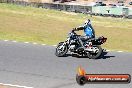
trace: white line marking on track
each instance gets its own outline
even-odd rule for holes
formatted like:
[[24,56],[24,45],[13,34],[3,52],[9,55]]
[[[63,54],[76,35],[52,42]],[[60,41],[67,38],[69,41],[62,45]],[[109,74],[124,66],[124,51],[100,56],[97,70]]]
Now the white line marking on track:
[[27,88],[32,88],[34,87],[30,87],[17,85],[10,84],[0,83],[0,85],[9,86],[14,87]]
[[122,51],[116,51],[119,52],[124,52]]
[[14,42],[18,42],[16,41],[11,41]]
[[10,41],[8,40],[3,40],[6,41]]
[[34,42],[33,44],[38,44]]
[[26,43],[30,43],[28,42],[23,42]]
[[[110,50],[104,49],[104,51],[113,51],[115,50]],[[35,45],[39,43],[33,42],[35,43],[31,43]],[[41,44],[39,45],[43,45],[43,46],[48,44]],[[55,46],[56,47],[58,45],[52,45],[50,46]],[[123,51],[115,51],[118,52],[125,52]],[[11,42],[18,42],[14,40],[14,41]],[[8,40],[3,40],[6,41],[10,41]],[[23,42],[26,43],[30,43],[28,42]]]
[[45,44],[40,44],[43,45],[47,45]]
[[58,46],[56,45],[51,45],[54,46]]
[[112,51],[110,50],[105,50],[108,51]]

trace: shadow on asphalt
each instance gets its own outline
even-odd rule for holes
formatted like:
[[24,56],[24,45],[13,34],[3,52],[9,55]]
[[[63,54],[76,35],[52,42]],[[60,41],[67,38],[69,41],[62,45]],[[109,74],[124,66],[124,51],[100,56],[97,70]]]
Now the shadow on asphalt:
[[[101,56],[98,58],[94,60],[102,59],[106,59],[111,58],[116,56],[107,55],[108,52],[103,52]],[[62,57],[69,57],[70,56],[78,58],[89,58],[85,56],[79,56],[76,54],[67,54],[64,56]]]
[[101,56],[98,58],[96,59],[107,59],[112,57],[116,57],[114,56],[110,56],[108,55],[107,57],[107,53],[109,52],[103,52]]

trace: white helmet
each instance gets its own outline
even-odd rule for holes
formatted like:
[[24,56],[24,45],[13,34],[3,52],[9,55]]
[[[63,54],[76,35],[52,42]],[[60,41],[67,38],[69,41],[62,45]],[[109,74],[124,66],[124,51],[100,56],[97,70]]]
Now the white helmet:
[[89,24],[90,23],[90,19],[87,19],[85,22],[85,24]]

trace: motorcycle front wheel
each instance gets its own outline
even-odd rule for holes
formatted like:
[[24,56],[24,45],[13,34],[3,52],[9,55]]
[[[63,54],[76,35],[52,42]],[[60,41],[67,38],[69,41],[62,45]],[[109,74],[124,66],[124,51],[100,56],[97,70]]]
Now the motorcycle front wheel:
[[68,46],[67,48],[66,44],[63,43],[65,42],[62,42],[58,44],[56,48],[55,55],[59,57],[65,56],[68,50]]

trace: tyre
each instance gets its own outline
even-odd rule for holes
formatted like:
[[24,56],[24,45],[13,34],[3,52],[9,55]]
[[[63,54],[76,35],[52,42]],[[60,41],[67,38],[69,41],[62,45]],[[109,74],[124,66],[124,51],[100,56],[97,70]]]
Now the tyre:
[[101,56],[102,52],[102,50],[101,46],[97,45],[98,46],[93,46],[95,47],[99,50],[95,53],[90,53],[89,51],[88,58],[91,59],[95,59]]
[[67,48],[66,44],[63,43],[65,42],[62,42],[58,44],[56,48],[55,55],[59,57],[65,56],[68,50],[68,46]]

